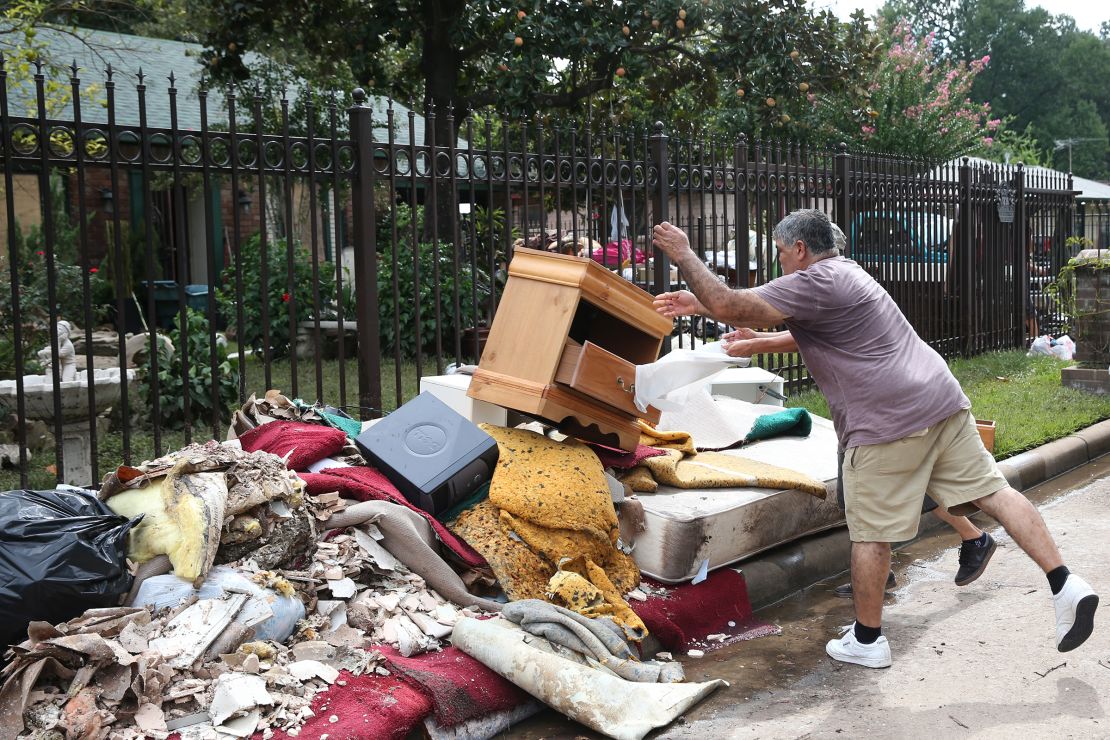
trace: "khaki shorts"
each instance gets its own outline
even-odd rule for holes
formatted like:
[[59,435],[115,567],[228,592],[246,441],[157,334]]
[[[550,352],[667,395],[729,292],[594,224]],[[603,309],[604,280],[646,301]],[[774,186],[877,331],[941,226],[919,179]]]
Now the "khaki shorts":
[[851,540],[855,542],[902,542],[912,539],[918,532],[922,498],[926,493],[942,507],[949,508],[995,493],[1008,485],[990,453],[984,448],[970,410],[962,410],[930,427],[889,443],[859,446],[846,450],[843,467],[843,486],[846,517]]

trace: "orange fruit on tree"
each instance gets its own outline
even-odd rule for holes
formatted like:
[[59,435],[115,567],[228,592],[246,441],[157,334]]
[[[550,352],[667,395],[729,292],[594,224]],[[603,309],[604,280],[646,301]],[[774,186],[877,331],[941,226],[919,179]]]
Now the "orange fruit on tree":
[[526,16],[527,15],[525,11],[524,10],[520,10],[517,12],[517,16],[518,20],[523,20]]
[[654,28],[658,29],[659,28],[661,24],[659,20],[657,19],[653,19],[651,23],[653,27]]
[[622,28],[622,32],[625,37],[630,36],[631,30],[629,26],[625,24]]
[[797,61],[800,57],[800,52],[796,50],[792,50],[789,55],[791,59]]
[[807,82],[802,82],[798,84],[798,89],[803,92],[807,92],[808,91],[810,86]]
[[791,117],[787,114],[782,114],[780,118],[781,118],[782,123],[789,123],[791,119]]
[[772,107],[774,107],[777,103],[777,101],[772,97],[768,97],[765,102],[766,102],[767,106]]
[[685,22],[681,18],[676,21],[676,26],[680,31],[685,29]]
[[687,11],[686,13],[685,9],[680,9],[678,14],[680,19],[684,20],[687,16]]
[[619,77],[623,77],[626,75],[626,71],[624,67],[618,67],[615,72],[615,74]]
[[745,94],[745,90],[742,88],[738,88],[736,92],[737,96],[742,98]]
[[522,37],[518,36],[516,36],[514,40],[514,42],[515,46],[520,47],[523,45],[524,41]]

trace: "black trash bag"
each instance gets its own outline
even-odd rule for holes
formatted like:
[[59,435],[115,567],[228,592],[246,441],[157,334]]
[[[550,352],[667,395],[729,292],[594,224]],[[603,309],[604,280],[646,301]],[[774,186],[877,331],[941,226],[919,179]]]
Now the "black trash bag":
[[128,531],[142,519],[129,520],[114,513],[91,493],[73,490],[17,490],[0,493],[0,635],[5,645],[23,642],[29,622],[38,620],[55,624],[77,617],[89,608],[115,606],[133,584],[126,561]]

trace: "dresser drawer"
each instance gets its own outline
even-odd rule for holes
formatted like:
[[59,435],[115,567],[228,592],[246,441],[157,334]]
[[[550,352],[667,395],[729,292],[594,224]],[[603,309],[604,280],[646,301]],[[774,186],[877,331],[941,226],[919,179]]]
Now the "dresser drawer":
[[568,339],[556,372],[555,381],[564,384],[577,391],[633,416],[658,422],[659,411],[651,406],[646,413],[638,411],[634,402],[636,365],[588,341],[581,345]]

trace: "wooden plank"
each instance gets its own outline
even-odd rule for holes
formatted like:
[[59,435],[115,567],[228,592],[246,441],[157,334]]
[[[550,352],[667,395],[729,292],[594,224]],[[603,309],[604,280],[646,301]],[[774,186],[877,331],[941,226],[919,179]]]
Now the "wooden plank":
[[499,306],[479,364],[482,369],[543,384],[552,383],[578,304],[579,292],[576,288],[556,284],[510,278]]

